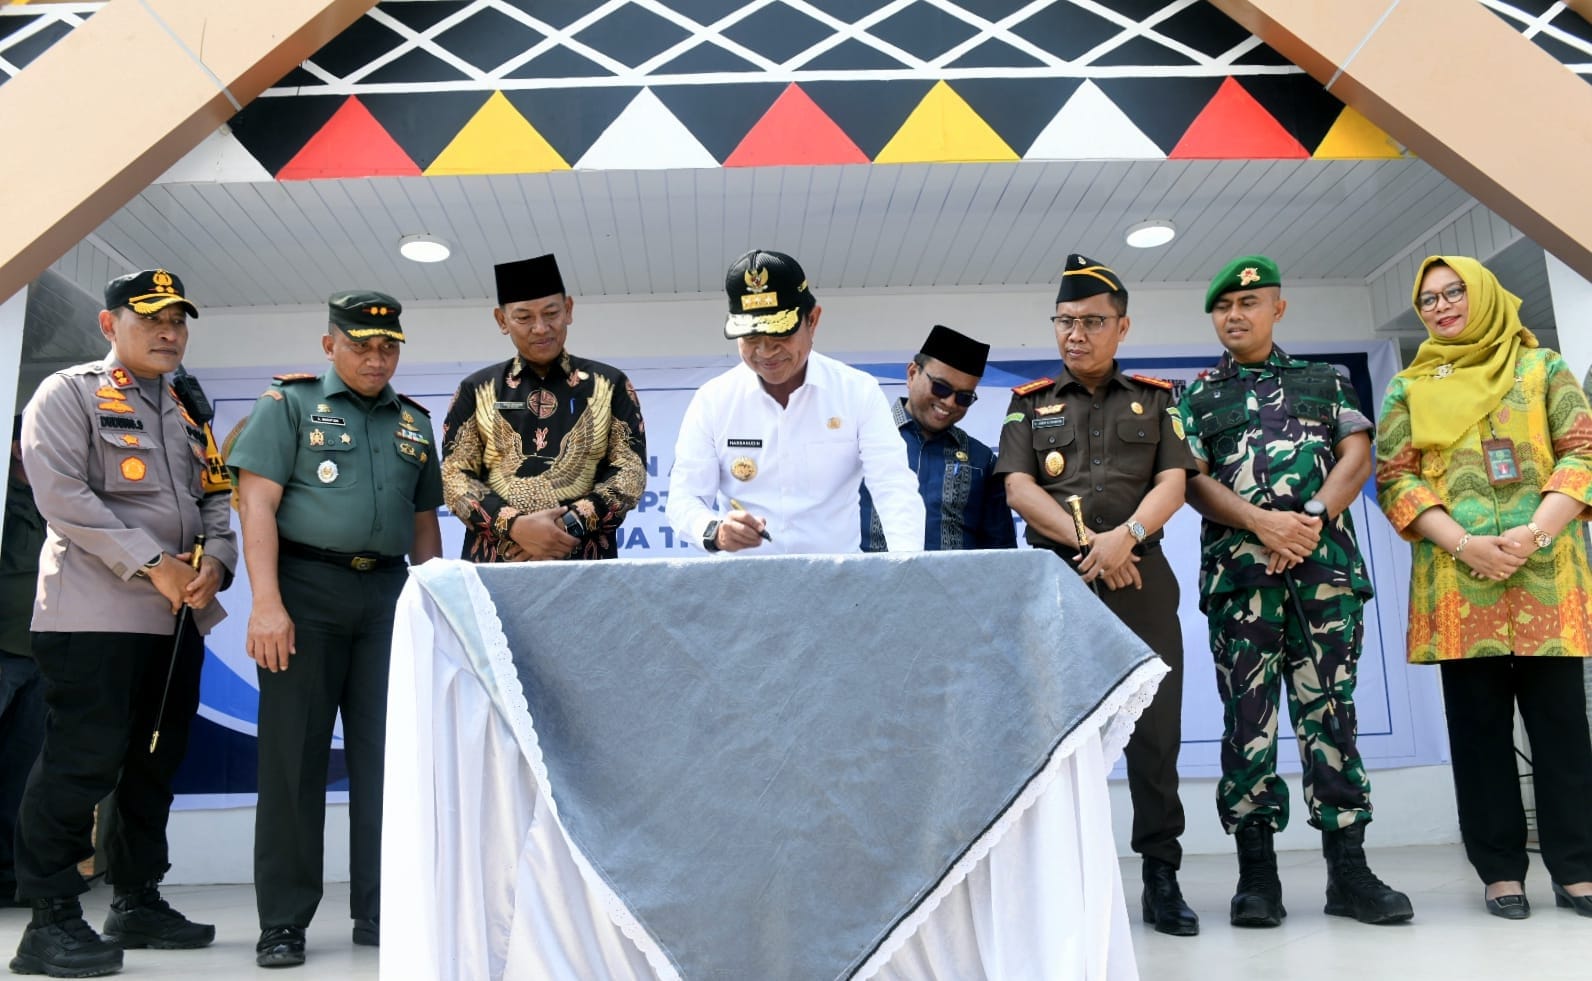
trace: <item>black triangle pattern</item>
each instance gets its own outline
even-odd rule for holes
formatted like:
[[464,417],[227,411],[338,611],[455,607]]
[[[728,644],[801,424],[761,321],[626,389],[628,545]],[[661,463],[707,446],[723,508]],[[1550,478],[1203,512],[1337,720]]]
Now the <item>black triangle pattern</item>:
[[422,171],[428,168],[492,95],[488,92],[471,91],[467,92],[395,93],[374,93],[361,96],[360,101]]
[[651,90],[699,142],[721,163],[729,156],[762,117],[787,86],[776,81],[744,84],[701,85],[653,85]]

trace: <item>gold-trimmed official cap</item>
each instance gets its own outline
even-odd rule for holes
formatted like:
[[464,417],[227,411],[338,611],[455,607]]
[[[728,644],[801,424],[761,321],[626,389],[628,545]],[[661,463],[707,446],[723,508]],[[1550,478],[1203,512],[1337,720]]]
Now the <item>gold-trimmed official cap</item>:
[[1117,274],[1105,264],[1076,253],[1068,255],[1062,274],[1055,303],[1059,303],[1085,299],[1090,296],[1105,293],[1119,293],[1125,297],[1128,293]]
[[396,299],[384,293],[370,290],[356,290],[334,293],[328,300],[329,321],[352,340],[361,341],[377,336],[385,336],[403,343],[406,339],[400,321],[402,306]]
[[729,312],[724,332],[727,339],[736,339],[756,333],[780,338],[797,330],[802,312],[813,307],[816,301],[809,289],[807,278],[798,262],[787,254],[755,248],[741,256],[730,266],[726,276],[725,286],[729,302]]
[[113,310],[125,306],[142,315],[153,314],[171,305],[182,304],[190,317],[197,318],[200,314],[195,304],[186,298],[182,282],[175,274],[157,268],[128,274],[111,280],[104,289],[105,310]]
[[1281,285],[1280,272],[1276,263],[1268,257],[1261,255],[1246,255],[1231,260],[1218,272],[1209,285],[1205,299],[1205,312],[1210,313],[1219,297],[1229,292]]

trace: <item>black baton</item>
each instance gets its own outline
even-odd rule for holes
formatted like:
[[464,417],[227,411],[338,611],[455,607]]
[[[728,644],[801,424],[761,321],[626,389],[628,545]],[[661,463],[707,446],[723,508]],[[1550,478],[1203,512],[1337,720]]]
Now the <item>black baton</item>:
[[[148,751],[154,754],[160,735],[160,730],[177,659],[182,641],[182,635],[190,610],[185,602],[176,615],[174,646],[170,659],[160,704]],[[199,569],[204,550],[205,534],[196,534],[194,542],[190,563],[195,570]]]

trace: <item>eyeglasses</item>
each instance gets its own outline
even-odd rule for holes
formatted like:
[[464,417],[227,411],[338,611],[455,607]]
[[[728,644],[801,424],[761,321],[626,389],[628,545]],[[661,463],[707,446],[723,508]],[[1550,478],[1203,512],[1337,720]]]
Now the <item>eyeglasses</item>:
[[956,390],[948,383],[924,372],[925,376],[929,379],[931,393],[935,399],[942,400],[948,397],[954,397],[955,404],[964,408],[969,407],[979,398],[974,390]]
[[1450,304],[1455,304],[1466,295],[1467,289],[1463,282],[1459,282],[1450,285],[1439,292],[1433,292],[1418,294],[1417,301],[1420,310],[1428,312],[1436,308],[1440,296]]
[[1120,315],[1103,316],[1099,315],[1088,315],[1080,317],[1054,316],[1050,318],[1053,325],[1065,334],[1070,334],[1075,328],[1080,327],[1086,335],[1092,335],[1100,332],[1108,321],[1118,319]]

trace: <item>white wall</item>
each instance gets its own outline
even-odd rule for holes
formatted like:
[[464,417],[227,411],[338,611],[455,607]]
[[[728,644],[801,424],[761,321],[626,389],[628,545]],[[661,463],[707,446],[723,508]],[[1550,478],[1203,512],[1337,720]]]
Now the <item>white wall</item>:
[[1583,378],[1592,362],[1592,290],[1592,284],[1550,253],[1544,253],[1549,278],[1560,352],[1578,378]]
[[[817,290],[824,311],[816,346],[825,351],[916,350],[934,323],[945,323],[1000,349],[1033,348],[1054,354],[1056,342],[1047,318],[1053,313],[1055,289],[999,289],[928,292]],[[717,357],[734,353],[721,331],[728,303],[722,295],[578,299],[567,346],[572,353],[603,360],[694,354]],[[322,361],[319,338],[326,330],[324,307],[207,310],[193,326],[186,363],[193,372],[254,366],[306,365]],[[402,319],[409,339],[404,352],[404,371],[426,363],[482,364],[508,357],[512,349],[491,318],[491,301],[483,299],[479,304],[407,307]],[[1324,284],[1285,287],[1290,308],[1276,339],[1285,348],[1303,341],[1373,339],[1369,294],[1363,285]],[[1208,317],[1202,312],[1204,286],[1148,288],[1130,292],[1131,346],[1209,341],[1214,355],[1216,344]]]

